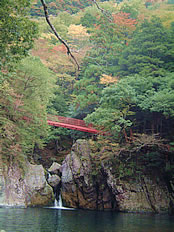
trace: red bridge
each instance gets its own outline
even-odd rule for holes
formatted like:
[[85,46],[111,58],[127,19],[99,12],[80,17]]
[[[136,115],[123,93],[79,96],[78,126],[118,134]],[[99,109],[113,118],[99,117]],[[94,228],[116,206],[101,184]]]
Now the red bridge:
[[61,127],[70,129],[75,130],[87,132],[95,134],[98,134],[102,132],[93,128],[92,124],[88,124],[88,125],[82,120],[72,118],[64,117],[60,116],[48,115],[48,121],[47,119],[48,124],[57,127]]

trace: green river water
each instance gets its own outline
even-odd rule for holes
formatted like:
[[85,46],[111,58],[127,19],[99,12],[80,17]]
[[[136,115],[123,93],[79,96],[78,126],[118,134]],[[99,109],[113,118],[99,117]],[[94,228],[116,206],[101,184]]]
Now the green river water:
[[167,215],[161,215],[139,214],[127,213],[107,212],[103,212],[80,210],[63,210],[51,208],[29,208],[25,209],[17,208],[0,208],[0,232],[174,232],[174,218]]

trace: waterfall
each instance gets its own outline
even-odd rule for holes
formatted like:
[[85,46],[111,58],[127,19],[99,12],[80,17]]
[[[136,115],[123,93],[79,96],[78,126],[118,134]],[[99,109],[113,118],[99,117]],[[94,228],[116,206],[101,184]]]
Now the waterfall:
[[74,210],[74,208],[70,208],[64,207],[62,202],[61,191],[60,193],[57,201],[56,197],[56,193],[55,196],[54,207],[48,207],[51,208],[55,209],[70,210]]
[[62,200],[61,193],[60,192],[59,197],[58,201],[55,197],[54,206],[54,207],[59,208],[63,208]]
[[73,208],[64,207],[63,205],[61,193],[61,189],[52,189],[54,190],[55,200],[54,201],[54,205],[53,206],[45,207],[47,208],[61,210],[76,210]]
[[61,194],[60,192],[58,204],[59,207],[63,207]]

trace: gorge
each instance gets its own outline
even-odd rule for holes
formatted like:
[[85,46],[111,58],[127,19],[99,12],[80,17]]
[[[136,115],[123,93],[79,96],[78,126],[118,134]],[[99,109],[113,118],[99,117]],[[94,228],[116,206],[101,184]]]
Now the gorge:
[[96,168],[89,142],[83,139],[79,139],[73,145],[70,154],[68,154],[61,165],[55,162],[53,162],[52,166],[46,170],[40,165],[36,165],[30,164],[27,160],[25,174],[24,176],[19,166],[15,165],[6,168],[1,161],[0,190],[0,206],[20,206],[24,207],[33,206],[47,206],[53,204],[55,195],[58,201],[58,199],[61,192],[63,204],[69,208],[97,210],[109,210],[121,212],[142,212],[165,213],[173,213],[173,205],[172,198],[165,182],[161,180],[157,183],[154,176],[144,175],[139,179],[133,180],[133,178],[121,178],[116,175],[113,164],[108,161],[102,161]]
[[174,0],[36,0],[0,0],[0,191],[0,232],[117,232],[173,232],[174,224],[174,67]]

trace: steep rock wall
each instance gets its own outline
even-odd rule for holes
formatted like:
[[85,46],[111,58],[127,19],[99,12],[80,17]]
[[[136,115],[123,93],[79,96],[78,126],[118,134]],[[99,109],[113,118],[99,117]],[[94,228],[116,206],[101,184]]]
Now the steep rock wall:
[[24,174],[18,164],[9,164],[8,166],[0,160],[0,205],[3,206],[22,206],[22,207],[42,205],[47,205],[52,202],[54,197],[52,189],[47,183],[45,176],[45,171],[41,165],[33,165],[26,161]]
[[67,206],[76,208],[93,209],[97,209],[101,210],[108,209],[115,209],[117,208],[115,199],[110,188],[107,183],[102,173],[96,179],[92,174],[93,169],[92,168],[91,155],[89,146],[86,140],[79,140],[73,145],[72,149],[71,154],[68,155],[64,161],[61,168],[62,174],[62,187],[61,191],[62,195],[64,201]]
[[126,180],[118,178],[112,174],[114,167],[106,163],[101,163],[101,167],[97,170],[95,170],[91,154],[90,147],[87,141],[83,140],[77,140],[75,144],[73,145],[71,153],[67,156],[63,163],[61,168],[62,176],[61,180],[62,184],[62,197],[65,204],[69,207],[81,208],[85,209],[114,210],[130,212],[151,212],[155,213],[168,212],[171,206],[171,199],[166,184],[163,182],[156,182],[153,177],[142,175],[136,182],[130,178]]

